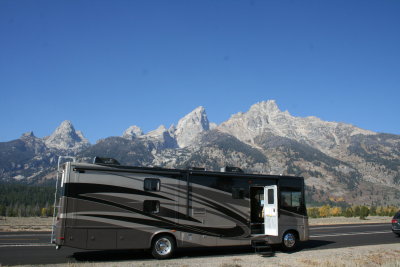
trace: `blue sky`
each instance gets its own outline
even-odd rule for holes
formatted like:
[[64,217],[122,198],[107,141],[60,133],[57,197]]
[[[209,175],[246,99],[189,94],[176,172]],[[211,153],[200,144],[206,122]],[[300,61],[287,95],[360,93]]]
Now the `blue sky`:
[[275,98],[279,107],[296,116],[317,116],[324,120],[345,122],[374,131],[400,134],[400,0],[358,1],[347,0],[323,1],[293,0],[259,1],[189,0],[135,1],[17,0],[0,0],[0,142],[16,139],[24,132],[33,131],[38,138],[48,135],[64,120],[69,119],[92,143],[101,138],[120,135],[131,125],[139,125],[146,133],[162,124],[169,126],[198,106],[205,106],[210,121],[221,123],[238,111],[247,111],[253,103]]

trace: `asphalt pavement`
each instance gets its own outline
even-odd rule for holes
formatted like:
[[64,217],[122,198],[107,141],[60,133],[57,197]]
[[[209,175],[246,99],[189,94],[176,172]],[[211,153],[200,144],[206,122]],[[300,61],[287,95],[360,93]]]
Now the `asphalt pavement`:
[[[141,250],[91,251],[64,247],[57,251],[54,245],[50,244],[50,232],[0,232],[0,265],[39,264],[47,264],[83,262],[129,261],[142,260],[153,260],[150,254]],[[400,244],[400,238],[392,233],[390,223],[383,224],[336,225],[316,226],[310,227],[310,240],[300,245],[300,250],[313,250],[371,245],[386,244]],[[203,257],[221,255],[236,255],[253,253],[253,249],[248,246],[244,247],[214,248],[182,249],[177,252],[176,257]]]

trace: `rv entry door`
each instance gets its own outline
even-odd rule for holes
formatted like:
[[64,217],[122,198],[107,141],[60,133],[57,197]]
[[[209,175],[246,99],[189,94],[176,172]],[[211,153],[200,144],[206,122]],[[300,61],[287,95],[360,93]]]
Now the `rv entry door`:
[[264,219],[265,235],[276,236],[278,236],[278,206],[277,201],[278,203],[277,194],[277,187],[276,185],[272,185],[270,186],[265,186],[264,189]]

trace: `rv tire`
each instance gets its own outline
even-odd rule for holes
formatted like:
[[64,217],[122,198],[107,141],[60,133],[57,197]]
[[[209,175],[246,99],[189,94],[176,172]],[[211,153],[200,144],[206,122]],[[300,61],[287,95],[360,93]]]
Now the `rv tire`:
[[172,256],[175,251],[175,247],[176,247],[174,238],[169,235],[159,235],[154,238],[152,244],[151,252],[153,256],[157,259],[166,259],[172,257]]
[[297,233],[293,231],[288,231],[287,233],[286,231],[282,238],[282,243],[281,245],[283,250],[286,251],[293,251],[297,248],[299,241]]

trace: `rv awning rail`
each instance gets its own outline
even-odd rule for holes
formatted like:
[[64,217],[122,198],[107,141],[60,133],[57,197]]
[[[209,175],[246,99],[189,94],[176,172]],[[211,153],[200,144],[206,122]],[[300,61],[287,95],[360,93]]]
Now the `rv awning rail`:
[[150,173],[171,174],[180,174],[183,172],[175,170],[173,171],[162,169],[158,170],[153,168],[131,167],[126,167],[128,166],[122,167],[99,165],[102,167],[77,166],[76,166],[72,169],[75,171],[101,171],[108,172],[113,171],[111,172],[132,173]]

